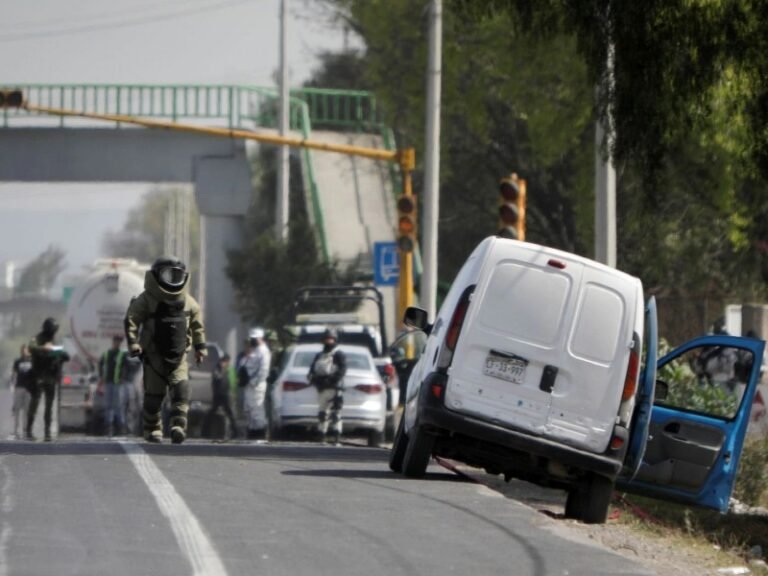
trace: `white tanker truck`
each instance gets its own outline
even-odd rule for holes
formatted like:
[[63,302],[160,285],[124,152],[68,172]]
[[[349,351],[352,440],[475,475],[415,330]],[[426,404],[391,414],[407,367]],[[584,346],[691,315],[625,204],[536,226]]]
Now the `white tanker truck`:
[[124,335],[123,319],[131,299],[143,291],[145,271],[150,267],[131,259],[98,259],[82,278],[78,280],[70,296],[64,325],[62,329],[72,360],[67,367],[62,382],[60,400],[60,428],[64,430],[81,431],[94,434],[102,432],[103,424],[103,396],[97,393],[98,375],[98,363],[101,356],[112,344],[113,335]]

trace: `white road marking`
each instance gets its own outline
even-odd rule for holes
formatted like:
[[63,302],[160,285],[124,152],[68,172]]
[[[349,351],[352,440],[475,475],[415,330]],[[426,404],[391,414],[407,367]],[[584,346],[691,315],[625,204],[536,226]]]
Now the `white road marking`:
[[208,538],[199,522],[170,482],[139,445],[123,441],[121,445],[155,499],[161,511],[169,520],[178,544],[191,563],[194,576],[227,576],[227,572],[212,543]]
[[11,537],[12,531],[8,518],[10,513],[13,509],[13,501],[11,491],[13,481],[10,469],[4,462],[4,457],[0,455],[0,558],[0,576],[6,576],[10,573],[8,565],[7,555],[8,543]]

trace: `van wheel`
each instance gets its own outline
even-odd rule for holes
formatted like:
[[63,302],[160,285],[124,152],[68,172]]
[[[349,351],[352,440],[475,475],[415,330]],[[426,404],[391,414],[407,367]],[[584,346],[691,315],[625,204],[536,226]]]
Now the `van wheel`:
[[389,462],[389,466],[392,471],[398,473],[402,472],[404,456],[408,445],[408,437],[404,430],[404,418],[401,418],[390,453]]
[[404,457],[403,462],[403,472],[405,476],[413,478],[420,478],[424,476],[431,457],[434,444],[434,437],[426,433],[418,426],[414,426],[410,435]]
[[580,520],[587,524],[601,524],[606,521],[609,507],[614,488],[614,482],[606,477],[595,474],[590,474],[579,485],[569,492],[566,503],[565,512],[566,517]]

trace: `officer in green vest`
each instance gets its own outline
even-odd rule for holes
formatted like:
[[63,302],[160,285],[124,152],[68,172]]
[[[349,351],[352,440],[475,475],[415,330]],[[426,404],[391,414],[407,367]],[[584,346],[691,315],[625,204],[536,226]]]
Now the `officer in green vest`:
[[143,403],[143,426],[144,438],[149,442],[162,442],[161,408],[164,397],[168,394],[171,402],[170,423],[170,435],[173,443],[180,444],[186,437],[190,392],[188,373],[187,352],[193,347],[196,361],[200,363],[207,354],[204,326],[200,306],[187,290],[189,276],[185,264],[173,255],[157,258],[145,276],[144,292],[131,301],[125,317],[125,329],[129,354],[133,357],[143,357],[144,398]]
[[123,339],[122,335],[114,335],[112,339],[112,347],[102,354],[99,364],[99,385],[104,394],[104,432],[109,436],[113,436],[116,428],[118,434],[124,433],[126,428],[125,407],[125,395],[122,382],[122,370],[125,354],[120,348]]

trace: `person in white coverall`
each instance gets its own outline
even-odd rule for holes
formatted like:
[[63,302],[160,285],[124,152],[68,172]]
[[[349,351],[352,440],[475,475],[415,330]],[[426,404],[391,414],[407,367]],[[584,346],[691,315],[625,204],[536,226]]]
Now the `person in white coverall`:
[[242,358],[238,367],[239,378],[245,383],[244,404],[244,412],[247,419],[247,438],[257,438],[265,436],[267,425],[267,419],[265,409],[265,402],[267,390],[267,378],[269,373],[271,358],[271,353],[264,340],[265,334],[263,329],[259,328],[250,329],[247,353]]

